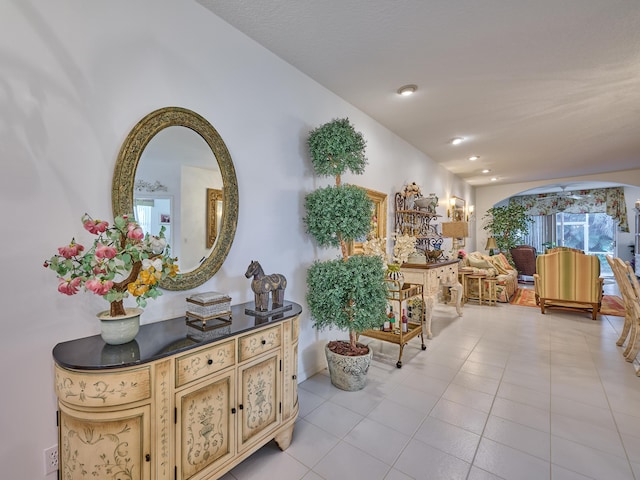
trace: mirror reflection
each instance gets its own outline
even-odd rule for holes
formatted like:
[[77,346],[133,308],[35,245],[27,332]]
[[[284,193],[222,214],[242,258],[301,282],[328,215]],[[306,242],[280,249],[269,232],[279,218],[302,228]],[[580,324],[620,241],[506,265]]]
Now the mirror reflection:
[[173,255],[177,257],[181,273],[176,281],[163,280],[160,287],[171,290],[184,290],[194,288],[205,282],[218,271],[229,252],[236,231],[238,212],[238,190],[235,169],[227,148],[219,134],[208,121],[193,111],[177,107],[166,107],[150,113],[136,124],[122,146],[115,168],[112,187],[112,204],[114,216],[133,213],[146,231],[156,235],[163,226]]
[[172,126],[161,131],[153,137],[142,153],[136,172],[134,187],[134,213],[138,221],[148,233],[156,234],[163,225],[172,250],[172,255],[179,257],[180,270],[184,273],[194,270],[209,256],[215,243],[209,240],[217,237],[217,232],[210,233],[208,218],[209,209],[208,189],[215,189],[222,193],[222,178],[218,162],[210,148],[201,136],[189,128],[178,126]]

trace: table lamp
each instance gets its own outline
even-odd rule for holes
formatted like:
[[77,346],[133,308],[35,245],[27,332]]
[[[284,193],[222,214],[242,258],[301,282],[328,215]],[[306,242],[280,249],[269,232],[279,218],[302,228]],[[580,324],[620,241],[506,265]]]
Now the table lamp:
[[496,239],[492,236],[488,238],[486,243],[485,250],[489,250],[489,254],[490,256],[494,255],[494,249],[498,248],[496,241]]
[[442,222],[442,233],[443,237],[452,238],[453,246],[453,250],[456,251],[458,250],[458,243],[459,239],[467,238],[469,234],[468,223],[463,221],[457,221],[455,222]]

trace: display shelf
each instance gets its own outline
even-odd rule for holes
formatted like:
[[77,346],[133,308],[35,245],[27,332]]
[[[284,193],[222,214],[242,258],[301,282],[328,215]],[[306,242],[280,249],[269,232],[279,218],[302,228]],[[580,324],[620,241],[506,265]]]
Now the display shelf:
[[[405,197],[399,192],[395,194],[394,211],[394,231],[404,235],[410,235],[416,237],[416,247],[424,252],[441,250],[443,239],[442,235],[438,230],[438,225],[431,223],[442,216],[425,208],[415,208],[413,201],[413,197]],[[438,260],[437,258],[427,256],[433,261]]]

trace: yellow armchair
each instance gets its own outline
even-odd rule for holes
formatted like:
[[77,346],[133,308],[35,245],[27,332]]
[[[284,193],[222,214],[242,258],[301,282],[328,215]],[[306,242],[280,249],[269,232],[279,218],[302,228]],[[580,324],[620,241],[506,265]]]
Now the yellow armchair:
[[577,309],[590,312],[594,321],[600,310],[603,291],[603,280],[600,276],[600,264],[598,258],[594,255],[587,255],[579,251],[571,250],[559,250],[552,253],[539,255],[536,260],[536,273],[534,277],[534,283],[536,302],[541,307],[541,313],[545,314],[545,309],[555,307]]

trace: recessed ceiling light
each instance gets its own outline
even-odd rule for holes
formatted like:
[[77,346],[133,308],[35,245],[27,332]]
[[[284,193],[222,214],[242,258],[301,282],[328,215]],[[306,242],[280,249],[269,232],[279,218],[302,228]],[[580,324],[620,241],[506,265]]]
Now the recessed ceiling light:
[[492,177],[490,180],[493,182],[498,180],[498,178],[496,177]]
[[484,174],[490,173],[492,171],[489,169],[483,169],[482,172]]
[[409,96],[416,92],[418,88],[415,84],[411,84],[400,87],[397,91],[398,94],[404,96]]
[[462,143],[465,139],[462,137],[455,137],[449,142],[453,145],[458,145]]
[[470,157],[469,156],[468,160],[473,161],[475,161],[479,159],[480,157],[476,155],[474,155]]

